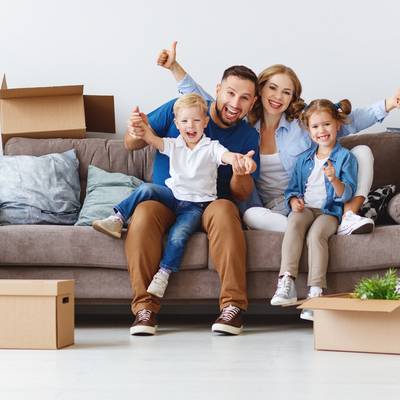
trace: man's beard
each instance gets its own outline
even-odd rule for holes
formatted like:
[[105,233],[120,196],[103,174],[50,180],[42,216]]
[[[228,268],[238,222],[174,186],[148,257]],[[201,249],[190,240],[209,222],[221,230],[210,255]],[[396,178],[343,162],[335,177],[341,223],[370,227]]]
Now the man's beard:
[[216,100],[215,105],[215,111],[217,116],[221,122],[225,125],[229,127],[232,127],[239,124],[242,120],[244,118],[238,118],[236,121],[232,122],[228,120],[228,121],[225,120],[222,115],[222,111],[218,108],[218,104]]

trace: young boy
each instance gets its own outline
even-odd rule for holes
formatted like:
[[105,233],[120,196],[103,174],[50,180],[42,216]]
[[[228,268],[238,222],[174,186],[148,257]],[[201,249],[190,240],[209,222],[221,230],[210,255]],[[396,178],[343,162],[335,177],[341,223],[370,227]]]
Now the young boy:
[[155,200],[161,202],[173,211],[176,216],[176,220],[169,230],[167,242],[160,264],[160,269],[155,275],[147,290],[152,295],[162,298],[166,289],[170,273],[178,271],[180,266],[186,244],[192,234],[199,229],[203,212],[209,203],[217,198],[217,190],[216,183],[218,166],[222,164],[239,165],[245,168],[246,174],[254,173],[257,164],[252,160],[252,151],[245,155],[230,152],[217,141],[213,141],[204,135],[204,130],[210,120],[207,114],[208,107],[204,99],[196,94],[188,94],[181,97],[175,102],[173,110],[175,117],[174,121],[180,134],[177,138],[161,138],[155,135],[151,128],[145,122],[139,112],[133,114],[132,123],[136,125],[140,124],[143,129],[141,137],[147,144],[151,145],[170,158],[170,177],[165,182],[166,186],[148,183],[143,184],[127,198],[114,207],[116,214],[105,219],[92,222],[94,229],[120,239],[123,225],[132,215],[136,206],[140,203],[147,200]]

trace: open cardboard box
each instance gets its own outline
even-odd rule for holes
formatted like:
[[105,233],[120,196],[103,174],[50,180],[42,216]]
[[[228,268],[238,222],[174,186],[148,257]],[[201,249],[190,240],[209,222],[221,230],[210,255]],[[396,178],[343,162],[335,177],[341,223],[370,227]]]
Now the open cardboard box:
[[362,300],[354,298],[350,293],[312,298],[305,301],[297,308],[303,309],[305,308],[314,310],[314,339],[315,349],[320,350],[385,353],[400,354],[400,342],[399,338],[400,328],[400,300]]
[[115,133],[114,96],[83,95],[83,85],[22,88],[8,89],[5,75],[0,76],[1,81],[0,98],[0,115],[3,146],[10,137],[49,138],[83,138],[86,131],[96,132]]
[[1,323],[0,336],[0,348],[27,349],[58,349],[74,343],[74,280],[28,280],[0,279],[0,319]]

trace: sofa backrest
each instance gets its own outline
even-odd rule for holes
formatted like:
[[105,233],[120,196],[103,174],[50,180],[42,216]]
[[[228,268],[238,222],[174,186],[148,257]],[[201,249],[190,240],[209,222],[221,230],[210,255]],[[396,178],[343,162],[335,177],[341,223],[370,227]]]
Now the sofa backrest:
[[43,139],[11,138],[6,144],[4,151],[4,155],[32,155],[39,156],[52,153],[58,153],[66,151],[70,149],[75,149],[80,163],[81,197],[82,203],[86,193],[86,186],[88,167],[91,164],[110,172],[120,172],[129,175],[133,175],[145,181],[151,181],[152,167],[154,152],[150,147],[136,151],[127,151],[124,147],[123,140],[113,139],[100,139],[96,138],[82,139]]
[[370,147],[374,156],[374,178],[372,188],[373,189],[389,184],[393,184],[396,185],[396,192],[400,192],[400,134],[396,133],[378,133],[376,134],[360,134],[350,135],[340,140],[341,144],[349,149],[362,144]]
[[[121,172],[129,175],[133,175],[145,181],[151,181],[152,167],[154,152],[150,147],[137,151],[128,151],[124,149],[123,140],[113,139],[42,139],[12,138],[5,144],[4,155],[41,155],[66,151],[73,148],[77,151],[77,155],[80,162],[81,194],[81,200],[83,200],[86,192],[86,185],[88,165],[92,164],[109,172]],[[400,192],[400,134],[394,133],[381,133],[377,134],[361,134],[351,135],[341,139],[341,144],[350,149],[357,145],[363,144],[370,147],[374,156],[374,174],[373,189],[388,184],[396,184],[396,192]]]

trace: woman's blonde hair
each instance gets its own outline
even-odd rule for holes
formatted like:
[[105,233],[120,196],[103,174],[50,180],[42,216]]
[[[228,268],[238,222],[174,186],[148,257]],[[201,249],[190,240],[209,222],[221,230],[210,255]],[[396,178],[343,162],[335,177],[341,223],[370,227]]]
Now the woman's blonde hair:
[[183,95],[177,99],[173,107],[173,111],[176,117],[179,112],[179,110],[183,108],[187,108],[198,107],[202,113],[207,116],[208,106],[204,98],[199,95],[195,93],[190,93],[188,94]]
[[250,124],[254,125],[259,120],[263,121],[263,108],[261,94],[263,88],[272,76],[279,74],[285,74],[291,79],[294,88],[291,101],[288,107],[285,111],[286,117],[289,122],[297,118],[302,110],[303,110],[305,105],[304,100],[300,97],[302,92],[302,86],[299,79],[296,74],[291,68],[281,64],[276,64],[265,69],[258,75],[258,97],[255,104],[249,113],[248,118]]
[[301,114],[300,117],[301,124],[308,130],[309,120],[312,114],[316,112],[328,112],[332,117],[335,120],[342,124],[348,123],[348,116],[351,112],[352,108],[350,101],[346,99],[341,100],[337,103],[334,103],[327,99],[316,99],[311,102],[304,110]]

